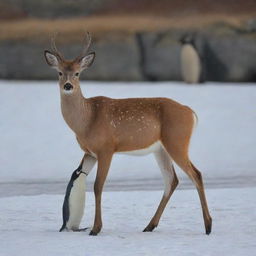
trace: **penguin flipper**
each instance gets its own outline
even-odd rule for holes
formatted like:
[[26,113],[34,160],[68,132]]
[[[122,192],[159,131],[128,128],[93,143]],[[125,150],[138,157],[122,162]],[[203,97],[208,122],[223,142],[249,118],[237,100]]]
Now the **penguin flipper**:
[[69,218],[69,208],[68,203],[69,205],[68,198],[69,194],[67,193],[66,193],[63,204],[62,210],[63,220],[63,224],[59,231],[60,232],[61,232],[66,229],[67,229],[66,224]]

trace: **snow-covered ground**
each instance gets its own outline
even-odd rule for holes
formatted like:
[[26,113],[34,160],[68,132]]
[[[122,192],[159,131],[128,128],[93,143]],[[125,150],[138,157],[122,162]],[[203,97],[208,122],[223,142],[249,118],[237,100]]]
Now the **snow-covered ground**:
[[[57,82],[14,82],[0,81],[0,135],[0,256],[26,255],[69,256],[83,255],[87,256],[116,255],[138,256],[167,255],[230,255],[234,256],[239,255],[254,256],[256,249],[256,206],[255,202],[256,190],[256,150],[256,113],[255,109],[256,87],[248,84],[217,84],[211,83],[201,86],[187,86],[180,83],[102,83],[86,82],[81,85],[86,96],[104,95],[111,97],[147,97],[163,96],[172,98],[192,107],[199,115],[199,123],[192,140],[191,149],[191,159],[202,172],[206,185],[209,208],[213,218],[213,228],[211,236],[204,235],[203,219],[196,189],[191,190],[191,182],[185,179],[183,173],[179,169],[177,173],[181,180],[181,186],[190,190],[176,190],[164,213],[159,226],[153,233],[141,233],[155,211],[161,197],[161,191],[154,191],[162,189],[161,176],[153,156],[137,157],[118,155],[114,158],[108,179],[110,184],[105,187],[110,191],[103,194],[103,214],[104,228],[98,237],[88,237],[88,232],[78,233],[58,233],[62,221],[61,210],[65,187],[72,171],[76,168],[82,157],[82,153],[73,135],[64,122],[61,115]],[[93,222],[94,207],[93,194],[88,191],[84,218],[81,227],[91,226]],[[95,170],[88,178],[90,183],[94,180]]]
[[[244,179],[255,181],[256,151],[255,152],[256,138],[255,134],[256,128],[256,113],[255,109],[256,87],[248,84],[221,84],[211,83],[200,86],[190,86],[179,83],[105,83],[85,82],[81,84],[84,93],[87,97],[102,95],[118,98],[131,97],[148,97],[163,96],[172,98],[193,108],[198,114],[199,122],[191,142],[191,159],[203,174],[205,179],[224,179],[228,180],[232,177],[236,177],[238,183]],[[65,123],[61,115],[59,94],[57,82],[14,82],[0,81],[0,132],[1,136],[0,153],[1,170],[0,177],[0,182],[26,182],[31,181],[50,182],[61,181],[66,182],[72,172],[78,165],[83,155],[72,132]],[[108,180],[139,180],[160,179],[161,176],[153,156],[137,157],[121,155],[115,155]],[[95,171],[88,180],[94,179]],[[179,171],[178,175],[183,177],[183,173]]]
[[[160,224],[153,233],[145,233],[141,232],[153,214],[161,197],[161,192],[105,192],[103,196],[103,215],[104,227],[101,233],[96,237],[87,236],[90,231],[78,233],[69,232],[59,233],[58,230],[62,224],[61,211],[63,196],[46,195],[23,197],[0,198],[0,256],[35,256],[54,256],[58,255],[67,256],[121,256],[149,256],[162,255],[189,256],[194,255],[199,256],[203,255],[210,256],[224,255],[231,256],[254,256],[256,249],[256,225],[255,221],[256,215],[256,207],[255,200],[256,188],[242,189],[212,189],[207,191],[209,205],[213,219],[213,226],[212,233],[208,236],[204,234],[203,220],[196,190],[179,190],[175,192],[163,215]],[[89,227],[93,224],[94,202],[92,193],[87,193],[87,199],[84,218],[81,227]]]

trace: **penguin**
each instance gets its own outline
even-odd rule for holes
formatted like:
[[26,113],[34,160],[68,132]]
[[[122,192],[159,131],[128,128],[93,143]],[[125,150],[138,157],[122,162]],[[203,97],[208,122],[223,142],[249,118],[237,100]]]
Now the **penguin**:
[[197,83],[201,83],[203,82],[203,78],[202,65],[203,61],[201,57],[195,44],[194,37],[191,35],[187,35],[180,39],[181,47],[181,71],[183,80],[187,83],[193,83],[191,84]]
[[76,170],[72,173],[71,178],[67,186],[64,200],[62,209],[63,219],[63,224],[59,231],[60,232],[65,231],[63,230],[70,231],[83,231],[87,229],[79,229],[79,226],[84,213],[85,199],[85,192],[86,184],[85,186],[86,178],[87,174],[86,173],[82,171],[82,162],[81,164],[77,170]]

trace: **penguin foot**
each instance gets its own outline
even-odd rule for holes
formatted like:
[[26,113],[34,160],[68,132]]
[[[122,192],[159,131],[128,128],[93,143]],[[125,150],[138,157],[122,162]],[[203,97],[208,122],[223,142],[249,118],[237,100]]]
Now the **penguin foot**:
[[73,232],[85,232],[88,228],[89,227],[85,228],[77,229],[73,230]]
[[68,229],[65,227],[61,227],[59,231],[60,232],[68,232]]

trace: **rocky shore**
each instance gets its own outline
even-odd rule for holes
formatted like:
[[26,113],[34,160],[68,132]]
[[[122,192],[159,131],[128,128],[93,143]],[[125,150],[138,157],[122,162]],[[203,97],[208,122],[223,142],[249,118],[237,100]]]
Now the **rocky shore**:
[[[202,68],[205,81],[240,82],[256,82],[256,21],[252,21],[243,27],[238,27],[222,23],[217,23],[213,25],[209,25],[199,29],[181,29],[175,28],[151,31],[114,31],[107,33],[98,33],[93,42],[92,49],[96,51],[96,56],[95,63],[85,75],[87,79],[94,80],[107,80],[118,81],[122,80],[131,81],[146,81],[181,80],[180,59],[180,54],[181,46],[179,41],[181,37],[187,34],[193,34],[196,47],[202,59]],[[48,68],[43,57],[43,50],[49,48],[49,36],[43,40],[38,33],[28,38],[4,38],[0,39],[0,79],[40,79],[44,80],[56,78],[56,73]],[[78,54],[81,49],[81,40],[62,39],[58,44],[59,48],[63,51],[64,55],[71,58]]]

